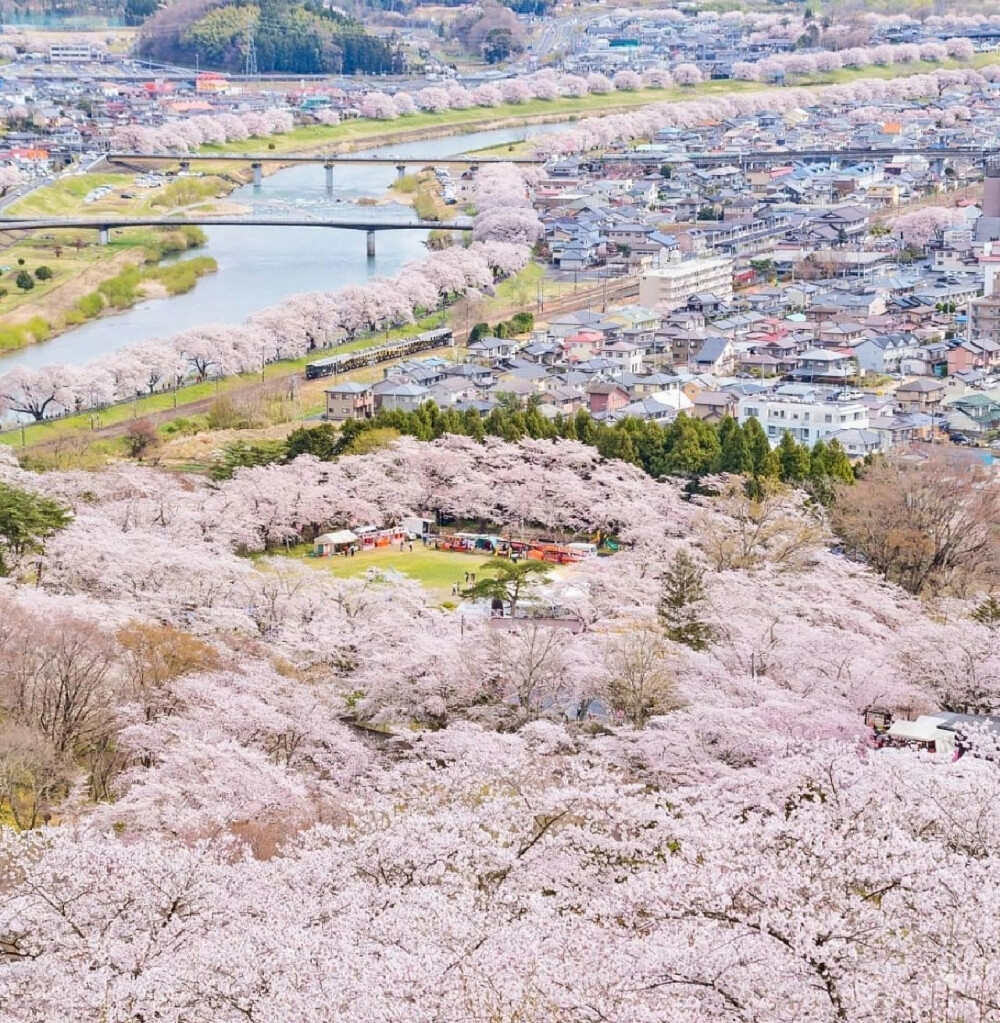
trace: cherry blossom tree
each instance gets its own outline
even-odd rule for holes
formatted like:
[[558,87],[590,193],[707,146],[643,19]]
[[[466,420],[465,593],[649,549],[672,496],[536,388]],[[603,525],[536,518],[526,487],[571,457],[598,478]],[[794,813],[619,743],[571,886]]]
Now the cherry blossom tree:
[[947,51],[948,55],[958,60],[964,61],[971,60],[975,52],[973,44],[968,38],[960,37],[954,37],[946,40],[944,44]]
[[624,70],[615,74],[613,81],[614,89],[621,91],[635,91],[641,87],[641,79],[637,73],[629,70]]
[[693,86],[703,81],[704,77],[702,73],[695,65],[688,63],[682,63],[674,67],[672,74],[676,83],[682,86]]
[[589,92],[593,94],[607,94],[615,90],[615,84],[606,75],[594,72],[587,76],[587,87]]
[[75,381],[71,367],[49,366],[35,371],[26,367],[17,367],[0,378],[0,410],[28,416],[37,421],[41,421],[47,417],[73,409],[76,398],[74,387]]
[[358,107],[363,117],[380,120],[392,120],[398,116],[398,110],[393,98],[383,93],[377,92],[372,92],[365,95]]

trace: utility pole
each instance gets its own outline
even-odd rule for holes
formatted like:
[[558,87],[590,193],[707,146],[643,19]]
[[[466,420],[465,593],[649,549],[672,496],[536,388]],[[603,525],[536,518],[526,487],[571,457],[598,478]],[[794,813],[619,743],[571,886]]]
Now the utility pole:
[[255,38],[251,33],[247,38],[245,61],[244,73],[247,78],[256,78],[258,75],[258,68]]

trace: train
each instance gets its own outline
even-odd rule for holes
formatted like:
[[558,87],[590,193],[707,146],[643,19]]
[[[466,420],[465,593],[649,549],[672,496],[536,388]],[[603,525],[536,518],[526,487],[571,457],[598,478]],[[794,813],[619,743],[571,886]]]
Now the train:
[[440,328],[365,349],[339,355],[335,355],[308,363],[305,369],[306,379],[316,379],[341,374],[379,363],[407,357],[423,351],[447,347],[453,344],[453,332],[446,328]]

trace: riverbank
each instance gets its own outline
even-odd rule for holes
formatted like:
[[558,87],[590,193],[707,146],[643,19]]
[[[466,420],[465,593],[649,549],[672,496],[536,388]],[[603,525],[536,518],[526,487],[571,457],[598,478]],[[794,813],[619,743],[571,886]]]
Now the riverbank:
[[[297,423],[314,419],[323,411],[326,380],[305,381],[303,374],[306,363],[330,353],[318,350],[302,358],[267,364],[262,372],[209,380],[141,397],[132,402],[6,430],[0,433],[0,441],[28,457],[32,465],[41,469],[95,468],[124,454],[125,436],[133,419],[144,418],[154,422],[162,441],[198,435],[212,436],[220,412],[231,407],[281,405],[286,421]],[[541,266],[533,263],[498,285],[494,295],[470,302],[464,299],[447,309],[437,311],[415,323],[363,337],[335,349],[339,354],[363,349],[390,340],[446,325],[452,328],[460,349],[472,326],[479,321],[498,322],[542,299],[546,316],[586,308],[599,308],[604,296],[605,284],[580,285],[547,279]],[[381,379],[383,367],[373,366],[347,374],[344,378],[366,382]],[[635,291],[635,280],[622,280],[617,286]],[[609,292],[608,300],[620,297]]]
[[[332,125],[299,126],[290,132],[263,140],[254,138],[222,144],[202,145],[197,152],[202,155],[216,153],[229,155],[299,153],[349,153],[377,142],[381,146],[422,141],[455,133],[506,129],[624,113],[658,102],[702,99],[775,87],[766,83],[726,79],[706,81],[694,86],[676,86],[666,89],[649,88],[546,100],[535,99],[519,104],[504,104],[489,108],[476,107],[435,113],[421,112],[392,120],[380,121],[357,118]],[[919,61],[906,64],[877,65],[799,76],[787,84],[805,87],[841,84],[865,78],[892,78],[952,69],[977,68],[1000,62],[1000,53],[979,53],[966,62],[953,59],[937,62]]]
[[93,232],[61,231],[12,236],[0,234],[0,245],[5,238],[8,242],[0,254],[0,352],[8,352],[49,339],[100,316],[121,311],[142,300],[180,294],[192,288],[200,277],[217,269],[213,260],[203,258],[162,265],[164,260],[202,246],[206,239],[201,229],[193,227],[169,230],[136,228],[118,232],[106,247],[97,245]]

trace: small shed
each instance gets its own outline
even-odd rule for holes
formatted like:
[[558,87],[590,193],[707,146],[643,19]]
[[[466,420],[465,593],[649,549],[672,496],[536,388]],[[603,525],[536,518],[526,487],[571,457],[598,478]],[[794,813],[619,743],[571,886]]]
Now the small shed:
[[314,539],[314,555],[319,557],[340,553],[354,544],[358,542],[358,536],[350,530],[345,529],[329,533],[322,534]]

